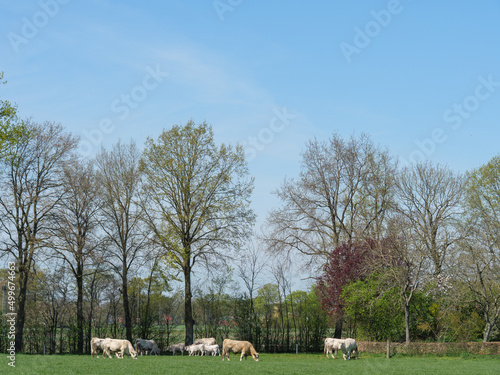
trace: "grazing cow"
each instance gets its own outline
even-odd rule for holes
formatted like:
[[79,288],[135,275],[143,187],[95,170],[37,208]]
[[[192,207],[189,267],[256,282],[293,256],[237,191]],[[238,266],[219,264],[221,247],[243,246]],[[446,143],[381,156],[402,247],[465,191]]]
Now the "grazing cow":
[[112,352],[119,358],[123,358],[124,354],[129,354],[132,358],[137,359],[137,352],[134,348],[132,344],[127,340],[114,339],[104,340],[103,357],[109,356],[109,358],[112,358]]
[[259,355],[256,351],[251,343],[247,341],[241,341],[237,340],[225,339],[223,343],[222,361],[224,361],[224,357],[226,356],[229,362],[229,353],[232,352],[236,354],[241,352],[240,361],[245,357],[245,361],[248,355],[251,355],[255,361],[259,361]]
[[142,357],[143,353],[151,355],[154,354],[159,355],[160,351],[155,341],[153,340],[147,340],[138,338],[135,343],[135,349]]
[[345,340],[341,339],[331,338],[326,338],[324,344],[324,354],[325,352],[327,359],[329,354],[331,354],[331,357],[334,358],[334,352],[336,356],[338,351],[339,350],[341,349],[341,345]]
[[187,346],[186,349],[188,350],[189,354],[189,356],[194,355],[198,355],[199,353],[202,357],[204,355],[205,349],[205,345],[203,344],[192,344],[194,345]]
[[98,349],[104,350],[103,344],[104,345],[105,340],[111,340],[110,338],[106,338],[104,339],[95,337],[91,339],[91,344],[90,342],[91,348],[91,354],[92,358],[95,354],[96,355],[98,359],[99,357]]
[[167,346],[166,350],[174,352],[173,353],[174,356],[176,353],[176,351],[181,351],[182,354],[182,356],[185,350],[185,344],[183,343],[179,343],[179,344]]
[[214,338],[199,338],[201,339],[196,339],[193,344],[196,345],[200,344],[209,345],[215,345],[216,343],[216,339]]
[[205,345],[205,355],[210,355],[215,356],[220,355],[220,352],[219,345],[215,344],[216,345]]
[[342,351],[344,360],[350,360],[351,356],[351,354],[354,350],[356,353],[356,359],[360,358],[359,357],[359,354],[356,341],[351,338],[347,338],[349,339],[345,339],[340,348]]

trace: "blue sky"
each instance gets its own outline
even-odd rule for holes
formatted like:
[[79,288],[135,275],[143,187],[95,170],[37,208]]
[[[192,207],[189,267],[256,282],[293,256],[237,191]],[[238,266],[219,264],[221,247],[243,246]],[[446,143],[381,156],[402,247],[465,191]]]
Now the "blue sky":
[[425,158],[461,171],[481,166],[499,153],[500,81],[500,2],[400,0],[382,1],[254,1],[244,0],[152,1],[0,0],[0,71],[4,71],[8,84],[0,87],[0,97],[17,103],[21,117],[60,122],[70,131],[82,137],[82,154],[91,155],[102,145],[109,146],[119,140],[135,139],[139,145],[175,124],[185,124],[189,119],[212,124],[218,142],[245,144],[256,184],[253,205],[261,225],[269,209],[279,204],[272,193],[286,177],[296,176],[300,167],[300,153],[306,141],[314,137],[326,140],[334,131],[346,137],[366,133],[404,163]]

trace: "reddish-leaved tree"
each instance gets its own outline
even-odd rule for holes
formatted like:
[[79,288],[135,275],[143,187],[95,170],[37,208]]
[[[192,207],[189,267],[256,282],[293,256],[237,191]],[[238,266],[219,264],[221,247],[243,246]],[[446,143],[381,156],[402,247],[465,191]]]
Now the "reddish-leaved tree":
[[344,243],[337,247],[331,251],[323,268],[323,272],[317,279],[317,286],[322,306],[332,319],[336,319],[334,338],[341,338],[342,331],[344,302],[341,297],[343,287],[354,281],[361,279],[368,273],[368,268],[369,260],[373,258],[373,249],[377,242],[369,240],[350,244]]

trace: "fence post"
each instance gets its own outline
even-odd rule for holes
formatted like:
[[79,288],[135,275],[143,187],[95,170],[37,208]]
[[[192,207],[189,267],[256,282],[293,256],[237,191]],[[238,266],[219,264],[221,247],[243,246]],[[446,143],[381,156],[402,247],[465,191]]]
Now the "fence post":
[[389,360],[390,356],[390,339],[387,339],[387,357]]
[[298,344],[296,344],[296,353],[298,356]]

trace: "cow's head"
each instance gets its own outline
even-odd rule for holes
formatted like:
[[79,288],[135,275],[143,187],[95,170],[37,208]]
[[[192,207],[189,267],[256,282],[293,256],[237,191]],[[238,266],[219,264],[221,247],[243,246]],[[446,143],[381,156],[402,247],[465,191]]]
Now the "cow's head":
[[130,350],[130,354],[132,358],[137,359],[138,355],[138,352],[134,350]]
[[256,353],[252,354],[252,356],[255,361],[259,361],[259,353]]

